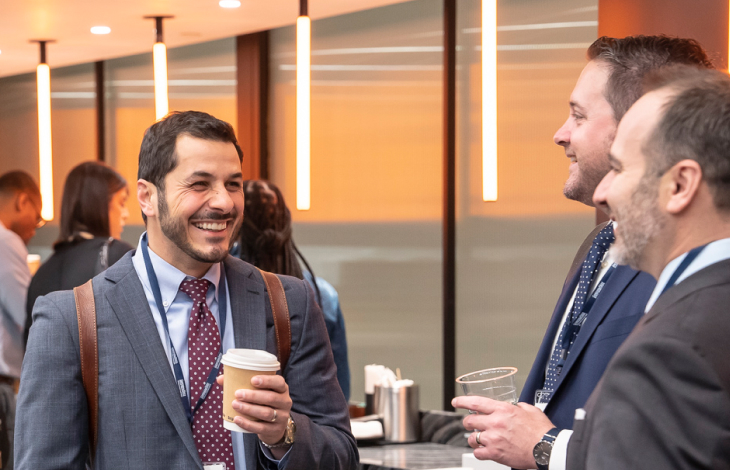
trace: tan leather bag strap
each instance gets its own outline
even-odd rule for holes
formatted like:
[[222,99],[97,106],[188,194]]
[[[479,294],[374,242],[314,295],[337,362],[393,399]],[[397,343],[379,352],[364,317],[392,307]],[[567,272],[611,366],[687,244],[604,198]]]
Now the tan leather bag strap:
[[97,441],[98,406],[98,380],[99,374],[98,351],[96,314],[92,282],[90,279],[87,283],[73,289],[74,293],[78,323],[82,376],[83,383],[89,406],[89,435],[91,446],[90,452],[93,460],[95,453]]
[[283,372],[290,356],[291,348],[291,328],[288,307],[282,283],[276,274],[264,271],[259,269],[262,275],[268,294],[273,316],[277,342],[277,346],[279,361]]

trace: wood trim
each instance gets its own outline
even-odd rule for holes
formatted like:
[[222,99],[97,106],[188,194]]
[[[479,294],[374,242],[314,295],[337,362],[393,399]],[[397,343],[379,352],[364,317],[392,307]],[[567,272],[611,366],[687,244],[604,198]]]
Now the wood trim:
[[268,179],[268,120],[269,76],[269,31],[255,33],[238,36],[236,40],[237,72],[237,111],[238,129],[237,136],[244,155],[242,170],[244,179]]

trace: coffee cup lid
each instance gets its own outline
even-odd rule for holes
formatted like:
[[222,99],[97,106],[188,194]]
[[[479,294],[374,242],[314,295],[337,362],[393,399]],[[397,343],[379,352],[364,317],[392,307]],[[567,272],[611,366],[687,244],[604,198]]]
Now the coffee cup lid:
[[221,362],[225,365],[243,369],[262,371],[276,371],[280,369],[280,364],[276,356],[265,351],[253,349],[246,349],[230,348],[222,357]]

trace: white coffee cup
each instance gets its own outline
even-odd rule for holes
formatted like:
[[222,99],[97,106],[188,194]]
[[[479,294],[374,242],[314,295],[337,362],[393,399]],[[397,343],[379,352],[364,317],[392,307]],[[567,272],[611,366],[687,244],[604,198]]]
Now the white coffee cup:
[[235,390],[246,389],[255,389],[251,383],[253,377],[259,375],[275,375],[280,368],[280,364],[276,356],[263,350],[245,349],[235,349],[231,348],[223,355],[221,362],[224,366],[223,405],[223,427],[229,430],[239,432],[249,432],[240,427],[233,422],[235,416],[245,416],[248,420],[258,421],[258,419],[240,413],[233,409],[232,404],[235,399]]

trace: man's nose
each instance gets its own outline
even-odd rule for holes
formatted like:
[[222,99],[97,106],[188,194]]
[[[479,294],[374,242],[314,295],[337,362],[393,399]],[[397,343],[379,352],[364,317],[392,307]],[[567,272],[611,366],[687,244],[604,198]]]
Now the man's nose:
[[225,187],[221,186],[222,187],[215,187],[209,201],[210,206],[223,212],[223,213],[227,213],[231,211],[234,206],[234,202],[231,194],[227,191]]
[[568,128],[568,120],[555,132],[553,139],[555,144],[559,145],[564,147],[568,145],[570,141],[570,132]]

